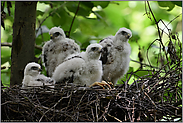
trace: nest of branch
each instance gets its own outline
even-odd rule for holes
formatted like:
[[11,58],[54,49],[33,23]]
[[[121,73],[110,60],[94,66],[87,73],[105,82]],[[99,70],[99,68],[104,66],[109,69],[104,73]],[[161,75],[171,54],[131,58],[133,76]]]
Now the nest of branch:
[[182,98],[181,96],[182,92],[182,88],[178,85],[178,81],[181,81],[182,72],[182,68],[176,65],[163,75],[160,75],[162,69],[151,75],[142,77],[134,81],[132,85],[124,84],[116,86],[112,89],[104,89],[96,87],[91,88],[85,87],[70,86],[62,85],[53,89],[46,86],[29,89],[24,89],[18,86],[16,86],[9,88],[2,87],[1,94],[1,101],[2,121],[14,121],[39,122],[37,121],[46,122],[58,122],[62,121],[66,122],[87,121],[85,122],[102,121],[112,122],[131,121],[167,121],[171,122],[176,120],[177,121],[182,121]]

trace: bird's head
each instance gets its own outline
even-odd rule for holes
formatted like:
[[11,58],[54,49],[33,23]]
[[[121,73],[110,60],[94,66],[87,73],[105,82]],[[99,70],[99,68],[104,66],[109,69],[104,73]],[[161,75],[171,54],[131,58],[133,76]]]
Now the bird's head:
[[120,28],[116,34],[115,37],[117,40],[120,40],[124,42],[128,41],[128,39],[132,37],[132,33],[129,29],[122,27],[124,28]]
[[66,37],[64,31],[59,27],[54,27],[52,28],[51,28],[49,32],[50,38],[54,41],[60,40]]
[[96,44],[91,44],[86,48],[86,52],[88,59],[99,59],[102,51],[102,46],[100,44],[94,43]]
[[39,73],[40,75],[40,73],[42,70],[40,65],[34,62],[30,62],[32,63],[28,63],[25,68],[24,72],[24,76],[25,75],[37,76]]

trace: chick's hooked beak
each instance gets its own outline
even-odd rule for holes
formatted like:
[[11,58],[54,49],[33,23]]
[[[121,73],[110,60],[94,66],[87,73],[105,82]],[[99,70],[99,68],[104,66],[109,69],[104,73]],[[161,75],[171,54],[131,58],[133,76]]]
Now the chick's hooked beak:
[[51,33],[50,38],[51,39],[53,39],[53,35]]
[[38,71],[41,72],[43,70],[40,68],[38,68]]
[[100,48],[100,53],[103,53],[105,51],[104,48]]
[[128,40],[131,36],[128,32],[125,36]]
[[128,32],[125,36],[128,40],[131,36]]

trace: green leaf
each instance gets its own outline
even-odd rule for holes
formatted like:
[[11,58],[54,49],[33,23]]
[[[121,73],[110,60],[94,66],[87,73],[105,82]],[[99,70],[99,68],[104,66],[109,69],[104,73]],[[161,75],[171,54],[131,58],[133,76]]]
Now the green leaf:
[[80,1],[81,5],[91,9],[95,6],[94,5],[92,2],[88,1],[81,1],[81,3]]
[[[66,32],[68,32],[70,28],[72,21],[74,17],[71,16],[64,8],[60,8],[57,12],[57,13],[54,14],[52,18],[52,23],[53,21],[54,26],[59,26]],[[79,22],[77,18],[76,17],[72,26],[71,33],[73,33],[78,26],[79,24]]]
[[[120,82],[128,80],[131,75],[130,73],[134,72],[133,71],[133,67],[129,67],[129,69],[127,73],[120,79],[118,80],[118,84],[123,84]],[[130,77],[130,79],[131,81],[128,81],[130,82],[127,84],[133,83],[131,82],[132,81]]]
[[65,10],[62,8],[58,9],[57,12],[53,15],[52,20],[52,21],[55,26],[60,26],[66,24],[64,23],[69,23],[67,22],[68,18],[68,15],[67,15]]
[[50,1],[38,1],[41,3],[50,4]]
[[12,36],[8,36],[8,38],[7,42],[10,43],[12,42]]
[[172,3],[180,7],[182,7],[182,1],[171,1]]
[[59,6],[63,4],[65,2],[63,1],[50,1],[50,3],[55,4],[53,5]]
[[1,57],[4,57],[11,56],[11,48],[3,46],[1,48]]
[[[39,35],[36,39],[36,45],[40,45],[43,44],[44,41],[49,41],[50,39],[50,35],[48,33],[44,33],[41,35]],[[43,35],[43,39],[42,40],[42,35]]]
[[41,16],[45,13],[39,10],[36,11],[36,16],[42,15]]
[[92,1],[93,4],[94,2],[94,6],[98,6],[98,5],[102,7],[103,8],[105,8],[109,5],[110,1]]
[[[84,17],[88,16],[91,12],[92,7],[91,9],[90,6],[86,6],[82,1],[79,6],[79,11],[78,9],[77,15],[80,15]],[[74,13],[75,14],[78,8],[78,2],[68,2],[66,5],[66,6],[69,11]]]
[[167,7],[170,8],[166,11],[171,11],[175,6],[175,4],[174,4],[170,1],[158,1],[158,5],[161,7]]
[[10,56],[6,56],[8,57],[1,57],[1,64],[3,64],[10,61]]
[[6,69],[8,70],[2,70],[1,73],[1,80],[3,85],[5,86],[9,86],[10,85],[10,81],[11,69]]
[[10,60],[11,54],[11,48],[7,47],[3,47],[5,46],[1,47],[1,64],[5,64],[4,63],[9,61],[10,63],[11,58]]
[[136,77],[138,78],[143,76],[146,75],[152,75],[152,73],[150,71],[146,70],[140,70],[136,72],[135,71],[135,75],[138,75]]

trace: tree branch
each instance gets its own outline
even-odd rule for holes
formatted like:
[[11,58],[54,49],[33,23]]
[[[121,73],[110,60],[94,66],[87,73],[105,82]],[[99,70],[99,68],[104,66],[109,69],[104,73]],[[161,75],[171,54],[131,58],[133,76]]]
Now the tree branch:
[[46,19],[51,16],[60,8],[65,4],[66,4],[66,2],[64,3],[57,8],[53,11],[50,13],[49,14],[47,17],[42,20],[42,23],[41,21],[37,30],[40,30],[38,29],[42,27],[41,26]]
[[71,24],[68,34],[67,38],[68,37],[70,37],[71,30],[76,16],[79,10],[80,1],[79,1],[77,9],[74,16],[72,21]]
[[[12,43],[4,42],[6,43],[1,43],[1,46],[5,46],[12,47]],[[35,48],[41,50],[42,50],[42,47],[41,47],[37,45],[35,45]]]
[[140,64],[146,66],[153,68],[159,69],[159,68],[151,65],[145,64],[141,62],[131,59],[130,60],[132,61]]
[[[165,47],[162,41],[160,30],[159,25],[158,26],[159,21],[157,21],[154,15],[150,6],[149,1],[147,1],[148,7],[151,14],[152,15],[158,30],[159,39],[157,39],[161,44],[163,48],[163,50],[165,53],[166,60],[168,61],[168,58],[167,53],[165,49]],[[168,66],[170,70],[170,66],[168,64]],[[163,33],[163,32],[162,31],[162,33]],[[147,53],[147,55],[148,55],[148,54]]]

